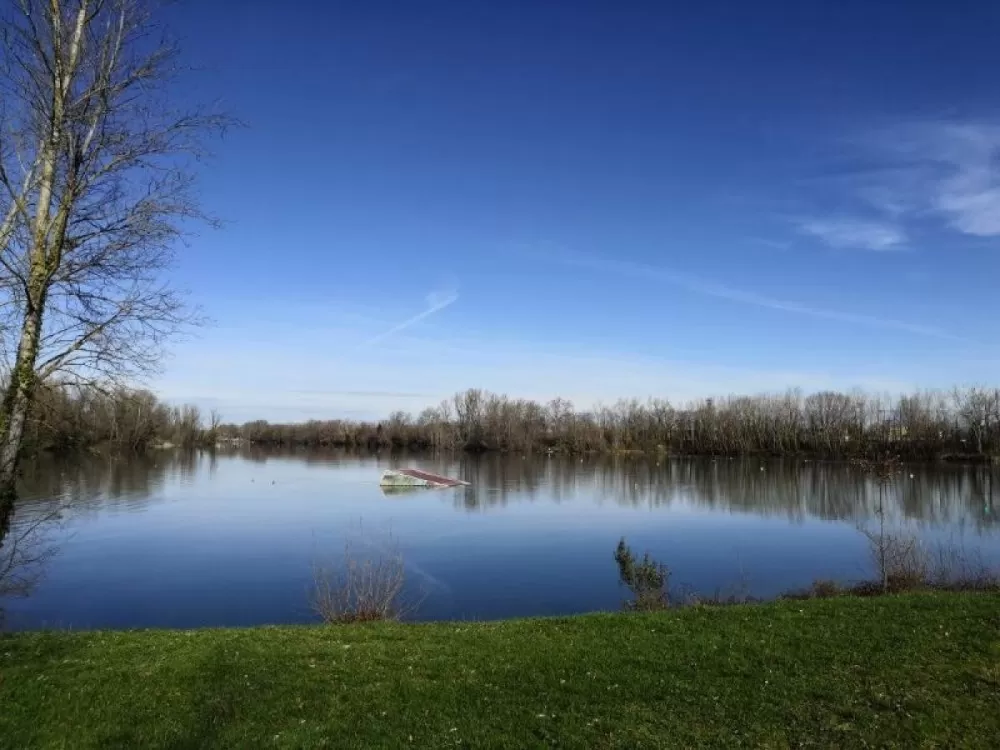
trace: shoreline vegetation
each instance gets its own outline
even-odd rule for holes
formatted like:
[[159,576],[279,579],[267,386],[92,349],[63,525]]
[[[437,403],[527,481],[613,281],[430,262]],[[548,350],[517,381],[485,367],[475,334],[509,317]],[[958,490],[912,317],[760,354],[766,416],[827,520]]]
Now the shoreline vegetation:
[[[881,503],[876,524],[861,524],[856,528],[866,539],[874,578],[849,583],[833,580],[816,580],[806,588],[789,590],[775,597],[775,601],[880,596],[908,593],[948,592],[1000,594],[1000,570],[986,563],[978,550],[971,553],[953,544],[927,544],[912,530],[885,524]],[[359,555],[351,542],[346,543],[343,559],[336,565],[314,560],[311,604],[314,612],[328,625],[347,625],[378,621],[399,621],[417,613],[422,596],[415,595],[407,581],[406,564],[397,540],[390,534],[387,539],[358,545],[370,553]],[[752,595],[746,579],[732,587],[709,594],[671,586],[671,569],[647,551],[638,556],[623,536],[614,550],[613,558],[617,567],[619,586],[629,594],[620,604],[625,612],[647,612],[698,606],[727,606],[757,604],[766,601]]]
[[583,411],[562,398],[542,403],[471,388],[415,415],[397,411],[380,421],[319,420],[282,424],[260,421],[226,425],[215,411],[206,417],[195,406],[169,406],[147,391],[124,388],[98,389],[51,385],[40,390],[37,405],[25,433],[29,449],[54,451],[110,446],[136,450],[164,447],[220,447],[230,445],[295,446],[483,452],[512,452],[801,457],[840,459],[880,457],[890,453],[904,460],[990,461],[1000,457],[1000,388],[968,387],[891,397],[857,391],[804,394],[794,389],[780,394],[710,398],[679,406],[662,399],[629,399]]
[[1000,730],[1000,595],[930,592],[865,598],[856,596],[725,607],[698,606],[659,612],[612,613],[493,622],[379,623],[345,626],[293,626],[222,629],[19,633],[0,637],[0,735],[13,747],[433,747],[456,746],[510,748],[554,745],[577,748],[768,746],[993,747]]

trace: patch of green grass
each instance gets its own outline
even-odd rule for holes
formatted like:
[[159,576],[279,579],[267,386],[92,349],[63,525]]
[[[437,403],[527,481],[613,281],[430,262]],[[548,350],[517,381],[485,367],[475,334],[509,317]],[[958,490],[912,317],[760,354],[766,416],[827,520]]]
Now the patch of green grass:
[[207,630],[17,634],[0,639],[0,743],[4,748],[419,747],[521,748],[550,746],[584,748],[691,747],[996,747],[1000,736],[1000,596],[988,594],[928,593],[862,599],[853,597],[735,607],[701,607],[647,614],[611,614],[488,623],[393,624]]

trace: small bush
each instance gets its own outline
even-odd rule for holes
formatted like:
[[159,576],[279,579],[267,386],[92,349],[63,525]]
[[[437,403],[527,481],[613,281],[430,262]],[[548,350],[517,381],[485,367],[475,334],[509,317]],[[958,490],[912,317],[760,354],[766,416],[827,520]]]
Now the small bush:
[[[861,529],[869,541],[872,558],[879,576],[883,592],[889,593],[902,592],[928,588],[954,590],[1000,590],[1000,573],[986,564],[978,553],[974,557],[955,545],[941,544],[936,547],[927,547],[913,532],[887,531],[883,526],[876,532]],[[855,593],[865,593],[878,582],[867,582],[854,587]]]
[[914,533],[907,532],[886,531],[881,524],[878,531],[862,530],[868,540],[872,559],[884,589],[889,592],[910,590],[921,587],[928,581],[930,570],[930,559],[928,551]]
[[389,544],[370,557],[358,556],[350,540],[345,545],[343,561],[340,566],[314,565],[313,610],[328,624],[342,624],[388,620],[397,620],[412,612],[416,605],[405,602],[403,596],[405,581],[405,564],[397,542],[390,537]]
[[638,561],[623,537],[617,546],[614,557],[619,569],[619,580],[632,591],[633,601],[624,603],[627,609],[639,611],[649,611],[663,609],[669,606],[668,586],[670,573],[668,567],[652,559],[648,552],[644,553],[642,559]]
[[779,597],[783,599],[799,600],[833,598],[844,594],[848,591],[836,581],[824,579],[817,579],[810,586],[804,589],[795,590],[784,593]]
[[884,578],[862,581],[849,586],[843,586],[832,580],[817,580],[809,588],[786,592],[780,598],[798,600],[852,595],[864,597],[921,590],[975,591],[1000,592],[1000,572],[986,564],[979,553],[969,555],[959,546],[942,544],[931,550],[913,536],[893,532],[882,534],[877,541],[871,540],[877,568],[880,557],[886,561]]
[[840,596],[843,592],[842,586],[835,581],[831,580],[825,580],[821,579],[813,582],[812,587],[812,593],[814,598],[830,598]]
[[981,553],[967,554],[965,550],[952,544],[948,545],[941,544],[930,557],[928,584],[936,588],[950,590],[1000,591],[1000,571],[990,567],[982,558]]
[[887,592],[881,581],[863,581],[851,587],[850,592],[852,595],[865,597],[885,595]]

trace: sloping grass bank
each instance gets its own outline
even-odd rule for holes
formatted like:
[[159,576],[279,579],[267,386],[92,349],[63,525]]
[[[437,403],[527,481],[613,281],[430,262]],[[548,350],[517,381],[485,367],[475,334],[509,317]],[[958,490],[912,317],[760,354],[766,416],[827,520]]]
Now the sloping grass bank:
[[702,607],[652,614],[612,614],[488,623],[393,624],[207,630],[17,634],[0,639],[0,743],[4,748],[411,747],[777,747],[798,746],[995,747],[1000,734],[1000,595],[928,593],[881,597],[778,602],[754,606]]

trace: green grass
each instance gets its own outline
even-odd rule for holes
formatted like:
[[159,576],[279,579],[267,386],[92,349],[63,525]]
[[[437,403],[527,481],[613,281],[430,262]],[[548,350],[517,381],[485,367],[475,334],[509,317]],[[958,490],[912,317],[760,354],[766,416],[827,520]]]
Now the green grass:
[[206,630],[19,634],[0,638],[0,744],[3,748],[416,747],[520,748],[525,747],[631,748],[644,747],[1000,747],[1000,595],[929,593],[870,598],[844,598],[735,607],[694,608],[657,614],[601,615],[488,623],[392,624]]

